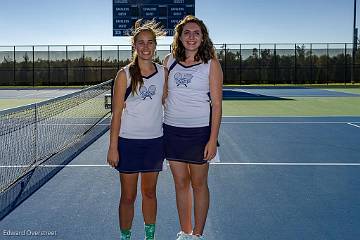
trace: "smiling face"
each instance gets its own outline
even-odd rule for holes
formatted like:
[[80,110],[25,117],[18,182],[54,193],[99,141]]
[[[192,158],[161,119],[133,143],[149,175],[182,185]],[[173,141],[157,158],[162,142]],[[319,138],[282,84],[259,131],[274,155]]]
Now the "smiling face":
[[138,57],[144,60],[152,60],[156,47],[156,41],[153,34],[149,31],[145,30],[146,31],[142,31],[135,37],[134,48],[137,53]]
[[203,34],[201,30],[201,28],[197,23],[193,22],[188,22],[190,23],[185,24],[183,28],[183,30],[180,37],[180,41],[181,41],[186,51],[197,51],[201,44],[203,39]]

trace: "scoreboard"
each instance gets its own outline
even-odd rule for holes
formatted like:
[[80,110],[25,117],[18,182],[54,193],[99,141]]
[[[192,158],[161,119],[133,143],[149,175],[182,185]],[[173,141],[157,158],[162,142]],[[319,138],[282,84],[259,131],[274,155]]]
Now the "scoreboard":
[[168,35],[173,35],[175,26],[184,16],[189,15],[195,15],[195,0],[139,0],[141,1],[133,0],[113,0],[113,36],[126,36],[130,35],[131,29],[136,21],[141,18],[144,20],[149,20],[154,19],[162,24]]

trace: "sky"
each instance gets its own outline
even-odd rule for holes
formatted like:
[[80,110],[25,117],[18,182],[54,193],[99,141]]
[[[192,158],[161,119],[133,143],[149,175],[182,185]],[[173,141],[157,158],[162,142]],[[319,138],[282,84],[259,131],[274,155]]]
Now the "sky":
[[[352,43],[353,13],[353,0],[220,0],[195,0],[195,15],[204,21],[209,30],[211,39],[215,44],[280,43]],[[128,37],[113,37],[112,0],[0,0],[0,46],[26,45],[118,45],[131,43]],[[170,44],[173,37],[166,37],[159,40],[158,44]],[[359,27],[360,4],[358,1],[357,26]]]

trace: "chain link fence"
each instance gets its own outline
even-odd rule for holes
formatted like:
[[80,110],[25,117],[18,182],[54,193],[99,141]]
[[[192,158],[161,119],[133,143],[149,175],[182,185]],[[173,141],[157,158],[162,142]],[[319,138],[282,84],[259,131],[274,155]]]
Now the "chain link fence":
[[[224,83],[245,85],[260,84],[327,84],[338,83],[343,84],[360,83],[360,51],[355,55],[353,63],[353,45],[349,43],[309,43],[307,44],[215,44],[217,55],[221,63],[224,73]],[[71,45],[61,46],[57,45],[39,46],[0,46],[0,86],[80,86],[97,84],[114,77],[120,68],[129,63],[131,56],[131,45],[98,45],[94,46],[84,45]],[[158,45],[155,61],[160,62],[171,50],[171,45]]]

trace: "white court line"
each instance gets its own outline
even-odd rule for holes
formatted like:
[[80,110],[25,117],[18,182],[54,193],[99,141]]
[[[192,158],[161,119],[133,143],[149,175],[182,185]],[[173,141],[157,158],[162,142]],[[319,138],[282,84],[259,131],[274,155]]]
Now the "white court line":
[[[304,122],[298,121],[291,122],[281,121],[232,121],[223,121],[222,124],[348,124],[360,128],[358,125],[347,122],[314,122],[306,121],[308,122],[302,121]],[[72,126],[76,126],[95,125],[93,124],[89,124],[83,123],[85,124],[79,123],[55,123],[53,124],[38,124],[41,126],[61,126],[61,125],[65,126],[69,125]],[[110,126],[110,123],[103,123],[99,124],[95,124],[97,125],[104,126]]]
[[360,128],[360,126],[352,123],[347,123],[347,124],[355,127]]
[[241,163],[228,163],[222,162],[218,163],[212,163],[210,164],[219,165],[265,165],[286,166],[360,166],[360,163],[289,163],[275,162],[271,163],[261,162],[251,163],[247,162]]
[[[91,124],[85,123],[84,124],[80,123],[76,124],[72,123],[56,123],[54,124],[37,124],[40,126],[93,126],[93,125],[95,126],[95,124]],[[107,124],[103,123],[100,123],[96,124],[96,126],[110,126],[110,125],[108,122]]]
[[[327,122],[313,121],[315,122],[307,121],[295,121],[291,122],[281,121],[237,121],[231,122],[223,121],[225,122],[221,122],[221,124],[351,124],[348,122]],[[355,123],[354,125],[356,126]],[[357,127],[359,127],[358,125]]]
[[[40,95],[44,95],[49,93],[53,93],[53,91],[48,91],[50,90],[45,91],[39,90],[34,90],[37,91],[41,91],[41,93],[39,92],[30,93],[22,95],[22,97],[29,97],[34,95],[35,97],[44,98],[44,96],[38,96]],[[21,89],[20,91],[22,91]]]
[[[216,163],[209,163],[212,165],[250,165],[271,166],[360,166],[360,163],[305,163],[307,162],[300,163],[296,163],[274,162],[270,163],[264,162],[244,162],[240,163],[236,162],[231,162],[227,163],[223,162],[220,162]],[[66,165],[45,165],[41,164],[43,165],[39,165],[36,167],[52,168],[59,167],[105,167],[110,168],[110,166],[106,164],[92,165],[70,165],[72,164]],[[25,168],[30,167],[27,165],[16,165],[12,166],[0,166],[0,168]]]
[[110,166],[106,164],[94,165],[83,165],[85,164],[77,165],[73,164],[65,165],[51,165],[42,164],[38,165],[30,165],[32,166],[26,165],[4,165],[0,166],[0,170],[2,168],[21,168],[38,167],[50,168],[63,167],[110,167]]
[[358,118],[360,117],[356,115],[338,116],[313,116],[303,115],[305,116],[300,115],[290,116],[286,115],[272,116],[262,115],[264,116],[244,115],[223,115],[222,118],[330,118],[347,117],[353,117]]

